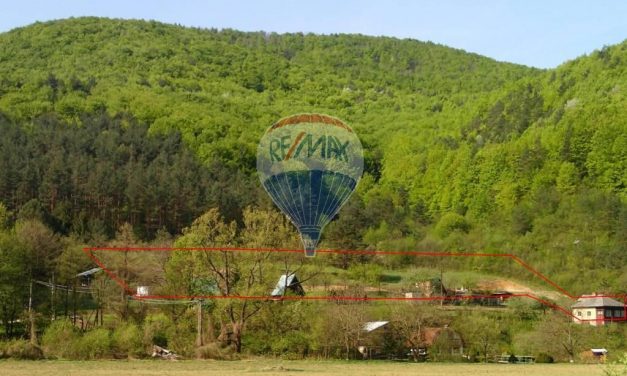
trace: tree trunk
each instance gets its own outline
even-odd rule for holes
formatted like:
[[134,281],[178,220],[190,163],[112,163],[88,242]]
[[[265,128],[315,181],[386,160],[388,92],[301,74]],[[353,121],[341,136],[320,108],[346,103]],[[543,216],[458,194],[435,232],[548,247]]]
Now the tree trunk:
[[223,346],[227,346],[229,343],[229,337],[227,328],[227,324],[221,319],[220,324],[220,333],[217,339],[221,344]]
[[29,314],[30,326],[30,343],[34,345],[37,344],[37,340],[36,325],[34,315],[35,314],[31,311]]
[[205,333],[205,338],[206,338],[208,342],[215,342],[216,340],[215,334],[214,329],[215,331],[211,314],[210,314],[208,315],[207,316],[207,321]]
[[241,331],[243,324],[240,322],[236,322],[232,324],[233,332],[233,339],[235,343],[237,353],[241,353],[242,345],[242,329]]

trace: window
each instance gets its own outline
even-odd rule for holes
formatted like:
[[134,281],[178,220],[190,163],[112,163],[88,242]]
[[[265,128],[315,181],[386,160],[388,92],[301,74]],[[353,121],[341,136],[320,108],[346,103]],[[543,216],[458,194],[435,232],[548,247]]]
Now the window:
[[612,310],[610,309],[605,309],[604,312],[604,317],[607,318],[612,318]]
[[587,312],[587,316],[590,317],[591,315],[591,311],[588,310]]
[[576,312],[577,317],[578,316],[582,316],[582,312],[579,310],[577,311]]
[[624,317],[624,314],[622,309],[616,309],[618,310],[614,310],[614,316],[615,318],[619,318]]

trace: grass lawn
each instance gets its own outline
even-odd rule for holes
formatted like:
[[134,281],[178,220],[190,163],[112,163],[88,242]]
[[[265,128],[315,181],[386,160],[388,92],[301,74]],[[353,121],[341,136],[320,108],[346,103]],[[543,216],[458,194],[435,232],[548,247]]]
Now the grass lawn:
[[218,375],[222,376],[243,375],[259,375],[263,376],[282,375],[322,376],[333,375],[343,376],[354,375],[364,376],[373,375],[400,376],[410,375],[431,376],[473,376],[477,375],[512,376],[516,375],[585,376],[603,375],[603,367],[598,365],[558,364],[510,365],[504,364],[464,364],[365,362],[319,361],[312,360],[294,361],[261,359],[257,360],[221,361],[132,361],[0,361],[0,376],[36,376],[87,375],[91,376],[118,375],[149,376],[164,375],[190,376],[195,375]]

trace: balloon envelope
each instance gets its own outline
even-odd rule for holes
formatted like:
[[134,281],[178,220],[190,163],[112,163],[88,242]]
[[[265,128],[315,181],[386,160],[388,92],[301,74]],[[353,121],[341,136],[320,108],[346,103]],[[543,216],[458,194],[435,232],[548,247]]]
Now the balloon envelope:
[[363,172],[363,150],[359,139],[350,127],[338,119],[326,115],[314,114],[301,114],[282,119],[268,128],[259,143],[257,154],[257,169],[263,186],[277,206],[282,210],[299,230],[307,256],[314,256],[322,229],[337,213],[353,192]]

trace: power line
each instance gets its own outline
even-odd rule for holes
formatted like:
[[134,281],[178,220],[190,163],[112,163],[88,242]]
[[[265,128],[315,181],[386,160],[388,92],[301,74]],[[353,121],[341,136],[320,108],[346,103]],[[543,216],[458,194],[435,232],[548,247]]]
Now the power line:
[[165,305],[188,304],[196,304],[200,301],[198,300],[181,300],[175,299],[177,300],[171,299],[150,299],[140,298],[133,296],[128,296],[129,300],[133,300],[149,304],[158,305]]
[[64,285],[53,284],[49,282],[41,281],[37,280],[33,280],[34,283],[53,289],[52,288],[56,289],[54,290],[71,291],[75,291],[78,293],[92,293],[92,288],[78,287],[75,290],[71,287]]

